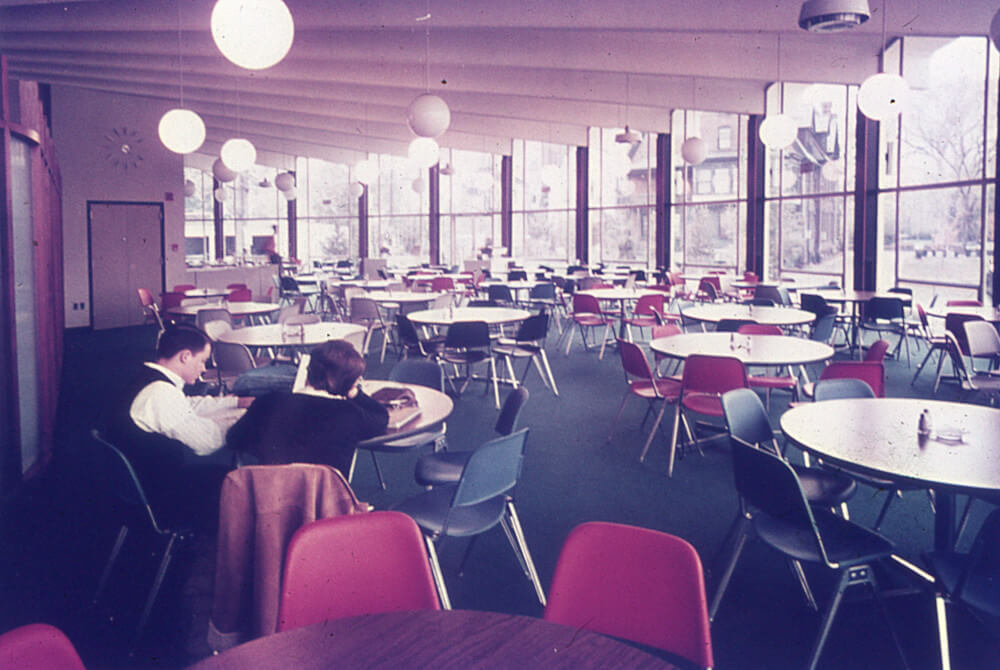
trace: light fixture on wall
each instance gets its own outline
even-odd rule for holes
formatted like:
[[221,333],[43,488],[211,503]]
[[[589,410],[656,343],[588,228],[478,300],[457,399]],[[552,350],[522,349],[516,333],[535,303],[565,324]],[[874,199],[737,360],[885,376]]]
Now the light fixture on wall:
[[212,10],[210,22],[213,39],[220,51],[229,61],[242,68],[254,70],[266,69],[281,61],[289,51],[294,39],[294,21],[288,8],[282,0],[218,0]]
[[630,129],[629,124],[630,92],[630,78],[628,73],[626,73],[626,89],[625,112],[625,123],[623,132],[616,135],[614,140],[618,143],[627,144],[634,144],[641,141],[641,137],[640,133]]
[[759,126],[758,133],[761,142],[770,149],[781,150],[792,144],[797,137],[798,129],[794,120],[790,115],[783,113],[784,93],[784,88],[781,75],[781,36],[779,32],[777,44],[777,79],[776,83],[779,88],[779,107],[782,111],[776,114],[767,114]]
[[419,168],[428,168],[439,162],[440,152],[440,147],[434,139],[429,137],[417,137],[410,142],[408,149],[408,158]]
[[801,7],[798,24],[801,28],[813,32],[836,32],[851,29],[867,21],[870,17],[870,12],[867,0],[806,0]]
[[158,135],[162,143],[168,150],[180,154],[185,154],[193,152],[200,148],[206,138],[206,130],[204,122],[197,113],[184,107],[183,63],[182,58],[183,51],[181,40],[180,9],[178,4],[178,53],[179,97],[179,107],[167,111],[161,118],[158,125]]
[[248,140],[244,138],[231,138],[224,143],[221,149],[220,157],[225,165],[232,170],[236,172],[243,172],[248,170],[256,163],[256,150],[253,144]]
[[904,109],[908,100],[910,90],[908,85],[901,75],[884,72],[884,52],[886,44],[886,10],[887,0],[883,0],[882,15],[882,26],[880,48],[880,72],[867,78],[860,86],[857,103],[860,110],[866,117],[878,121],[890,121],[897,117]]
[[430,93],[429,88],[429,53],[430,31],[430,4],[428,0],[426,15],[415,20],[425,23],[424,85],[425,93],[417,96],[409,105],[407,111],[407,123],[410,129],[419,137],[437,138],[445,132],[450,125],[451,115],[448,105],[440,96]]

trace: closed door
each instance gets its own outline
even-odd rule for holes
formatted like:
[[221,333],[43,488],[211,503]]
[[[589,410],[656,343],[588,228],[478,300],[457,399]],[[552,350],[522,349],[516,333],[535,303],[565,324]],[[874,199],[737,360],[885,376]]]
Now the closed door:
[[138,299],[137,288],[148,288],[155,296],[163,291],[163,209],[160,203],[113,203],[92,202],[88,204],[91,293],[91,323],[94,330],[139,325],[145,322],[145,316]]

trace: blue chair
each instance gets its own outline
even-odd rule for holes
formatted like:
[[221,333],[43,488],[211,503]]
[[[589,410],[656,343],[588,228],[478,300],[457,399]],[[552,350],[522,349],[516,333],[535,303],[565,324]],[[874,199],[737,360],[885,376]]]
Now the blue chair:
[[544,607],[546,599],[517,515],[512,494],[520,476],[527,436],[529,429],[524,428],[507,436],[500,437],[485,443],[472,452],[457,483],[437,487],[402,502],[394,508],[411,516],[423,531],[434,576],[444,609],[451,608],[435,545],[443,537],[472,537],[462,560],[462,567],[474,544],[475,537],[499,524],[502,525],[523,570],[534,586],[538,600]]

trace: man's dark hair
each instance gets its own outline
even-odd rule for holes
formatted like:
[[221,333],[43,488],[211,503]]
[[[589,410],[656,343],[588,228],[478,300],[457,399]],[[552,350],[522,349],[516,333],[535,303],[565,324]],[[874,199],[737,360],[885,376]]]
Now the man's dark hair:
[[311,352],[307,375],[308,384],[318,390],[323,390],[335,395],[346,395],[365,370],[365,361],[352,344],[343,340],[331,340],[314,348]]
[[172,324],[167,324],[158,341],[156,353],[157,359],[170,359],[182,350],[189,350],[195,353],[201,352],[211,340],[205,332],[195,326],[187,324]]

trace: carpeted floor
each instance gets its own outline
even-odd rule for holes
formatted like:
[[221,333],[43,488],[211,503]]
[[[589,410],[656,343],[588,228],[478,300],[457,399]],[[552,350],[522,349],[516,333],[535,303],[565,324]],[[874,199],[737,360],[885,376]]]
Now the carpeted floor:
[[[85,434],[106,401],[125,381],[126,370],[151,349],[154,333],[147,328],[97,332],[68,331],[55,459],[48,471],[5,501],[0,520],[0,542],[4,557],[0,571],[0,631],[31,621],[46,621],[62,627],[78,646],[88,668],[182,667],[205,653],[204,633],[210,599],[213,551],[210,537],[182,552],[169,574],[149,628],[133,658],[125,653],[155,561],[148,538],[131,538],[106,598],[95,607],[89,602],[116,529],[87,467]],[[644,435],[639,425],[646,407],[633,398],[609,444],[605,440],[625,387],[617,352],[609,351],[602,361],[576,344],[569,357],[556,350],[553,331],[548,351],[561,396],[555,397],[532,370],[526,383],[532,395],[521,416],[531,431],[517,502],[521,520],[544,586],[549,584],[561,544],[572,527],[587,520],[608,520],[654,528],[684,537],[698,549],[712,593],[717,557],[737,507],[727,449],[717,446],[679,460],[672,478],[666,476],[666,434],[656,438],[646,463],[637,462]],[[808,608],[785,561],[759,542],[748,544],[712,628],[716,668],[780,669],[804,666],[817,631],[819,616]],[[444,540],[440,556],[454,607],[540,616],[542,610],[499,528],[480,538],[463,575],[456,574],[465,541]],[[845,600],[820,663],[823,670],[901,667],[874,602],[858,593]],[[894,593],[887,602],[913,670],[939,668],[933,600],[897,569],[887,567],[878,577]],[[360,454],[353,485],[359,498],[382,510],[420,491],[412,476],[416,454],[379,456],[389,487],[381,492],[368,454]],[[926,493],[909,491],[894,503],[882,531],[898,543],[899,553],[915,561],[931,547],[933,517]],[[469,449],[491,437],[497,411],[476,382],[457,400],[447,428],[450,449]],[[968,614],[952,610],[953,668],[1000,668],[1000,642]],[[922,351],[909,369],[904,361],[888,361],[889,396],[928,393],[933,374],[926,371],[915,389],[908,384]],[[884,494],[864,487],[850,504],[853,520],[870,525],[882,504]],[[819,568],[806,569],[822,606],[830,585],[828,576]],[[373,354],[366,377],[385,378],[395,358],[381,365]],[[980,502],[962,542],[967,545],[988,509]],[[774,422],[785,407],[784,394],[777,393],[771,414]],[[938,397],[954,397],[947,387]]]

